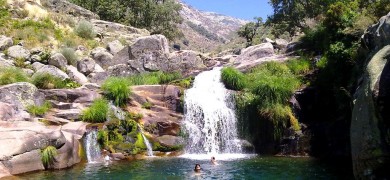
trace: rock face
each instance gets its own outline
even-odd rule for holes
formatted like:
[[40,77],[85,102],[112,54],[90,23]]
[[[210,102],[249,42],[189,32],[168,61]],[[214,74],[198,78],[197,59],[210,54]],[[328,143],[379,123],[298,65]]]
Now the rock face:
[[55,158],[54,164],[48,167],[57,169],[70,167],[80,161],[80,156],[79,151],[80,143],[79,141],[85,132],[86,124],[81,122],[75,123],[71,122],[63,126],[63,128],[49,128],[40,123],[28,122],[14,122],[12,123],[0,121],[0,178],[6,176],[39,170],[45,170],[41,158],[41,150],[49,146],[54,146],[57,150],[58,155]]
[[8,103],[14,105],[19,109],[24,111],[26,107],[30,105],[43,105],[45,96],[41,93],[38,90],[34,85],[26,82],[19,82],[21,83],[16,83],[3,86],[0,87],[0,102],[3,102]]
[[41,0],[41,4],[42,4],[47,8],[53,12],[67,14],[78,17],[80,16],[84,17],[88,19],[99,19],[99,16],[95,14],[88,10],[69,2],[65,0]]
[[[390,172],[387,170],[390,165],[390,132],[389,114],[390,104],[390,68],[389,64],[390,54],[390,41],[389,34],[390,28],[389,24],[390,20],[390,14],[381,18],[379,23],[370,27],[362,37],[362,41],[366,48],[368,64],[362,76],[362,80],[355,94],[356,101],[353,110],[351,124],[351,148],[354,174],[356,179],[371,179],[376,178],[380,179],[390,177]],[[370,57],[370,53],[375,55]]]
[[239,61],[244,60],[249,61],[254,60],[268,56],[272,56],[274,53],[274,49],[272,44],[270,43],[263,43],[255,46],[251,46],[241,51],[240,57],[239,55],[236,60]]
[[172,147],[179,146],[183,146],[184,142],[184,139],[181,137],[166,135],[162,136],[157,138],[157,139],[159,143],[165,146]]
[[29,113],[28,113],[25,111],[12,104],[11,104],[0,102],[0,121],[15,121],[28,120],[30,117]]
[[14,58],[21,58],[28,59],[30,55],[30,52],[22,46],[16,45],[17,46],[13,46],[9,48],[8,49],[8,56]]
[[11,38],[4,36],[0,36],[0,51],[4,51],[5,50],[11,46],[13,45],[13,41],[12,38]]

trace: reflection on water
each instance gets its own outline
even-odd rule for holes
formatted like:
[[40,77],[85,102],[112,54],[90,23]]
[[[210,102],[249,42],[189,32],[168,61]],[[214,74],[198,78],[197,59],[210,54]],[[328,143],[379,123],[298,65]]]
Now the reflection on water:
[[[79,164],[72,168],[64,170],[46,171],[26,174],[16,177],[22,179],[45,179],[49,180],[56,179],[130,179],[335,179],[340,178],[331,167],[326,166],[310,158],[286,158],[264,157],[256,157],[244,159],[230,160],[226,161],[222,160],[218,160],[219,165],[212,165],[209,160],[198,160],[183,158],[159,158],[157,157],[144,160],[112,162],[109,164],[102,163],[86,164]],[[201,164],[202,172],[197,176],[193,170],[196,163]]]

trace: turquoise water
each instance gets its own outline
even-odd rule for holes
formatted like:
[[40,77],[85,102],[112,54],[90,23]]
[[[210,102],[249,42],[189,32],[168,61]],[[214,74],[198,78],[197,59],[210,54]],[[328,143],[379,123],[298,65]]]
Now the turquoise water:
[[[267,157],[254,157],[246,159],[240,159],[225,161],[218,161],[219,165],[211,165],[208,160],[197,160],[182,158],[169,158],[152,158],[144,160],[113,162],[109,164],[100,163],[92,164],[80,164],[70,169],[51,171],[47,171],[25,174],[17,177],[17,179],[45,179],[49,180],[56,179],[115,179],[121,180],[124,179],[165,179],[169,180],[174,179],[341,179],[335,170],[311,158],[289,158]],[[196,163],[200,164],[202,168],[201,174],[196,174],[192,171]]]

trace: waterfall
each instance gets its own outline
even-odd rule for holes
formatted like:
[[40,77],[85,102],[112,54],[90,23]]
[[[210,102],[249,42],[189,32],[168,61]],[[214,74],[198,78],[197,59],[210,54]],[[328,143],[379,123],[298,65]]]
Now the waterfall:
[[184,125],[188,135],[188,139],[186,149],[186,153],[195,154],[241,153],[241,147],[237,135],[237,127],[233,94],[225,88],[223,83],[221,81],[221,68],[214,68],[213,70],[203,72],[195,77],[194,84],[192,88],[185,91],[185,95],[184,99],[185,103],[184,110]]
[[98,133],[97,129],[93,128],[88,130],[84,139],[84,142],[87,159],[89,163],[98,162],[101,158],[101,152],[100,147],[97,141],[97,133]]
[[138,125],[138,127],[143,138],[145,145],[147,148],[147,155],[149,156],[153,156],[152,146],[151,145],[149,141],[145,136],[143,131],[140,125]]

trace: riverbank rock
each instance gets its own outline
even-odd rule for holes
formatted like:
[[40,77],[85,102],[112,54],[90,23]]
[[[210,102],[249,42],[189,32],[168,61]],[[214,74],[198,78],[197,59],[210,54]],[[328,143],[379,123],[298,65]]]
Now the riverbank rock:
[[16,83],[3,86],[0,86],[0,102],[2,102],[10,104],[15,105],[18,110],[25,110],[27,106],[32,105],[42,105],[44,102],[45,98],[44,94],[40,93],[37,87],[30,83],[24,82],[18,82],[20,83]]
[[184,144],[184,139],[181,137],[166,135],[158,137],[157,136],[157,140],[161,145],[173,148],[176,147],[185,145]]

